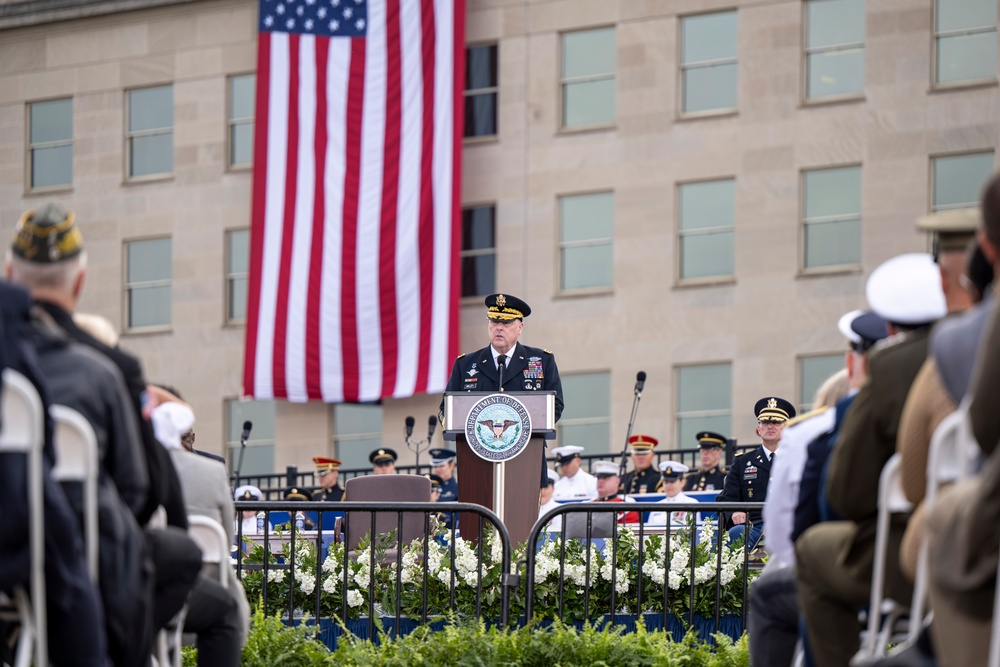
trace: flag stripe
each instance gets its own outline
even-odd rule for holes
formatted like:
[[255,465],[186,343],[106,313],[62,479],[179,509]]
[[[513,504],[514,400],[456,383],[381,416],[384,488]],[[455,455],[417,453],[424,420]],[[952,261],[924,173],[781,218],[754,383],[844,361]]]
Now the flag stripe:
[[386,0],[386,71],[384,140],[382,165],[383,171],[380,234],[379,242],[380,312],[382,374],[378,396],[395,393],[396,362],[398,352],[396,310],[396,219],[398,198],[401,112],[401,69],[399,0]]
[[354,402],[440,391],[445,385],[457,343],[459,195],[457,167],[461,142],[464,0],[355,0],[339,3],[304,3],[291,0],[260,1],[254,185],[243,394],[259,398],[284,397],[294,401]]
[[[451,271],[450,286],[442,286],[442,293],[451,292],[445,308],[449,316],[447,344],[441,347],[444,355],[443,366],[449,369],[454,350],[458,348],[460,334],[457,307],[461,297],[461,263],[460,259],[462,220],[461,203],[462,149],[464,113],[464,75],[466,62],[465,33],[466,0],[454,0],[452,17],[453,23],[453,70],[452,79],[453,91],[452,152],[451,177],[452,191],[451,212],[452,216],[450,253],[440,261],[450,260]],[[446,388],[448,373],[438,378],[438,384],[428,383],[426,391],[436,393]]]

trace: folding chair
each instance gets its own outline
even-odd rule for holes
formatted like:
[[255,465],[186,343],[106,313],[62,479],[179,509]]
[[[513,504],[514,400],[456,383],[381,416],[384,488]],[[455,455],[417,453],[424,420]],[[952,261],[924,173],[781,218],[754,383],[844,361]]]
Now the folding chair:
[[[885,577],[891,514],[912,511],[913,506],[907,499],[902,489],[900,468],[901,456],[897,453],[888,460],[880,474],[875,549],[870,601],[867,616],[867,631],[863,633],[862,647],[851,663],[862,663],[885,655],[885,647],[890,640],[899,640],[903,637],[894,633],[895,624],[908,615],[908,608],[884,597]],[[886,620],[880,625],[883,613],[887,615]]]
[[21,627],[13,667],[26,667],[31,661],[33,648],[35,665],[47,666],[47,632],[44,569],[44,516],[42,451],[44,443],[44,413],[40,397],[31,382],[20,373],[9,368],[2,371],[3,386],[0,394],[0,453],[24,453],[27,461],[27,483],[30,524],[29,531],[30,561],[30,599],[23,589],[14,590],[14,604]]
[[[348,480],[345,486],[345,495],[348,501],[382,502],[430,502],[430,479],[419,475],[369,475]],[[371,512],[352,511],[347,513],[343,524],[346,528],[344,535],[345,546],[349,557],[353,558],[361,537],[371,531]],[[402,530],[402,542],[405,545],[424,534],[424,513],[403,513]],[[381,534],[396,530],[399,526],[395,512],[378,512],[375,517],[375,533]],[[386,550],[385,559],[387,563],[397,558],[395,545]],[[341,527],[338,519],[337,531]]]
[[996,590],[994,600],[993,614],[990,638],[990,643],[988,659],[988,667],[1000,667],[1000,559],[998,559],[998,574]]
[[76,410],[60,405],[52,405],[49,412],[54,421],[54,442],[56,454],[56,464],[53,470],[54,479],[59,482],[70,481],[81,483],[83,490],[83,527],[86,558],[90,574],[94,582],[98,582],[98,504],[97,487],[99,470],[98,465],[98,447],[94,430],[88,420]]
[[230,567],[230,551],[229,544],[225,530],[217,521],[212,518],[200,515],[188,515],[189,536],[198,544],[203,554],[203,563],[216,565],[219,581],[224,588],[228,588],[229,582],[226,568]]

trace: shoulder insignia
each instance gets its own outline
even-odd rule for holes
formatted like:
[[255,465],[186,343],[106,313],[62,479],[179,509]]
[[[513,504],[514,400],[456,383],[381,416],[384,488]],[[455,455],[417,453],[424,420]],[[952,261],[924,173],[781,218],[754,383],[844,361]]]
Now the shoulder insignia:
[[789,420],[785,424],[786,428],[795,425],[825,412],[831,408],[831,406],[823,406],[825,407],[820,407],[799,415]]
[[544,352],[550,355],[553,354],[550,350],[546,349],[543,349],[543,353]]
[[460,359],[467,355],[464,353],[457,357],[457,359]]

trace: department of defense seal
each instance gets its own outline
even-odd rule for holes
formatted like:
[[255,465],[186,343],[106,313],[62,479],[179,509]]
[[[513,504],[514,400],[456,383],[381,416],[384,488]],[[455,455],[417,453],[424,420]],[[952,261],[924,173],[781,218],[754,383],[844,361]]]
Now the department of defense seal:
[[531,432],[531,424],[530,417],[524,404],[515,397],[501,393],[485,396],[473,405],[466,420],[465,432],[468,444],[479,457],[492,462],[504,462],[516,456],[527,446]]

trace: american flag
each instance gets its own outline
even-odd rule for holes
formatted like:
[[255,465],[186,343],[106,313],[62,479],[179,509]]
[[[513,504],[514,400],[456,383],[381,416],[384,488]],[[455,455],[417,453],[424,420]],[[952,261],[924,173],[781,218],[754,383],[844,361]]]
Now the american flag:
[[291,401],[357,402],[443,391],[458,344],[460,210],[459,189],[463,81],[465,0],[260,0],[249,290],[243,393],[256,398],[284,397]]

